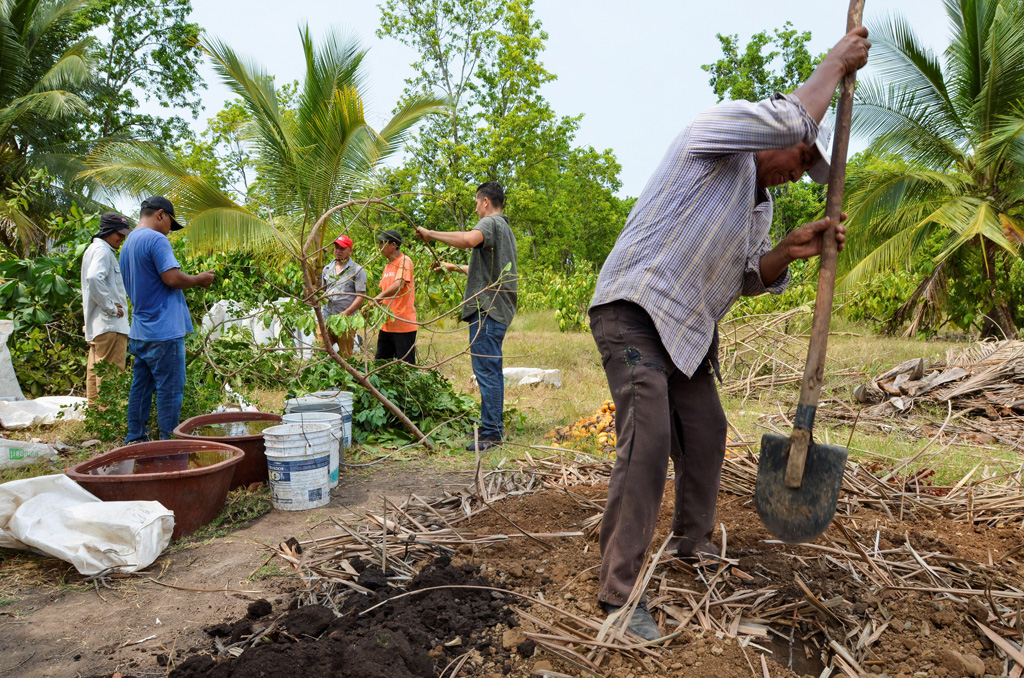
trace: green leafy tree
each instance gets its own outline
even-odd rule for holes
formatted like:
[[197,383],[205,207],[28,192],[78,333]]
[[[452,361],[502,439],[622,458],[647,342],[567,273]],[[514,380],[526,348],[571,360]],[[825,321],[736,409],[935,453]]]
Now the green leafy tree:
[[192,11],[191,0],[93,0],[75,22],[73,33],[80,35],[93,34],[92,57],[97,75],[84,95],[88,102],[79,132],[85,140],[119,138],[144,139],[168,146],[191,135],[187,121],[176,115],[164,117],[140,112],[139,107],[144,101],[154,101],[164,108],[186,109],[195,119],[201,107],[200,93],[205,87],[198,69],[202,54],[198,42],[201,32],[199,25],[187,20]]
[[[90,158],[86,176],[116,190],[136,196],[152,193],[168,195],[189,225],[188,242],[198,252],[233,250],[261,251],[279,241],[296,253],[316,222],[333,207],[360,196],[372,184],[372,174],[381,162],[401,148],[409,129],[425,116],[442,108],[442,99],[426,96],[410,97],[381,131],[373,130],[365,121],[363,107],[365,81],[361,67],[365,52],[354,40],[345,40],[332,30],[318,47],[305,27],[299,31],[306,64],[306,76],[297,95],[294,114],[283,105],[273,79],[262,67],[243,57],[219,40],[203,37],[202,45],[225,84],[238,96],[249,119],[244,125],[244,144],[251,154],[261,185],[261,201],[245,203],[233,196],[216,177],[195,176],[153,143],[116,143],[105,146]],[[319,234],[318,250],[328,232],[339,230],[340,219],[335,214]]]
[[[710,74],[709,83],[719,99],[760,101],[778,92],[787,93],[795,89],[809,78],[824,55],[813,56],[807,47],[813,35],[808,31],[798,32],[789,21],[783,27],[754,34],[745,46],[741,45],[737,35],[717,35],[723,54],[722,58],[701,68]],[[769,189],[775,203],[771,235],[775,243],[796,227],[820,217],[824,210],[825,188],[806,180],[796,184],[787,184]]]
[[449,114],[432,119],[418,131],[405,164],[387,176],[390,190],[421,193],[406,200],[406,211],[424,226],[445,230],[471,227],[475,222],[473,196],[476,185],[489,179],[501,182],[510,198],[505,210],[516,230],[525,265],[552,265],[569,270],[580,257],[599,264],[610,249],[626,215],[623,202],[614,195],[619,188],[619,165],[611,152],[577,147],[573,143],[581,116],[558,116],[541,94],[540,87],[556,78],[539,61],[547,35],[533,15],[531,0],[389,0],[382,5],[381,37],[392,37],[417,50],[421,57],[413,66],[417,74],[408,81],[407,96],[440,89],[453,102]]
[[73,116],[85,109],[85,102],[79,95],[80,90],[90,79],[90,38],[83,38],[70,45],[63,35],[87,6],[86,0],[0,0],[0,202],[0,246],[23,257],[43,243],[46,232],[43,219],[53,204],[57,190],[44,173],[47,155],[54,151],[55,139]]
[[[870,153],[899,155],[905,163],[869,164],[849,176],[847,192],[851,252],[857,262],[839,282],[843,289],[894,268],[912,269],[920,254],[928,251],[930,261],[910,302],[917,305],[911,328],[920,326],[928,309],[938,307],[954,314],[954,320],[963,326],[978,325],[986,332],[1015,337],[1019,299],[1009,296],[1009,276],[1024,240],[1024,4],[1020,0],[945,0],[951,24],[951,39],[942,62],[922,46],[906,19],[898,16],[872,27],[872,62],[879,76],[859,84],[854,115],[855,129],[872,138]],[[951,294],[947,282],[967,276],[956,295]]]
[[724,54],[722,58],[711,64],[701,65],[702,69],[710,74],[709,82],[720,102],[727,99],[757,101],[767,98],[777,92],[788,93],[807,80],[824,55],[813,56],[806,47],[812,36],[810,31],[798,32],[788,20],[781,29],[774,29],[771,35],[765,30],[753,35],[745,47],[741,46],[737,35],[716,34]]

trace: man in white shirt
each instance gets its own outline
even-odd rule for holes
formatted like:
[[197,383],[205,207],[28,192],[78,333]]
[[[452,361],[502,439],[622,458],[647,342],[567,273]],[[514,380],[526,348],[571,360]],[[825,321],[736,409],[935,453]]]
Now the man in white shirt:
[[106,212],[100,218],[100,229],[83,255],[81,279],[85,323],[84,330],[86,340],[90,347],[87,366],[86,393],[91,405],[96,400],[101,379],[96,375],[95,366],[98,361],[110,362],[120,369],[125,369],[129,327],[127,312],[127,297],[116,253],[131,230],[131,224],[126,216],[113,212]]

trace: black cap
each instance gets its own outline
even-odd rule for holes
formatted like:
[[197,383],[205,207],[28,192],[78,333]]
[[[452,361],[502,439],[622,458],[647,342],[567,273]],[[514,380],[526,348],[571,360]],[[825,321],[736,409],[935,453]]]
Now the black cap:
[[395,229],[388,229],[378,233],[377,238],[378,242],[391,242],[400,246],[403,242],[402,237],[399,231]]
[[162,210],[167,213],[171,220],[171,230],[176,231],[185,228],[175,218],[174,208],[171,202],[163,196],[151,196],[143,201],[141,205],[141,209],[147,209]]
[[126,216],[116,212],[106,212],[100,218],[99,227],[99,231],[95,237],[104,238],[116,232],[126,236],[131,232],[132,224]]

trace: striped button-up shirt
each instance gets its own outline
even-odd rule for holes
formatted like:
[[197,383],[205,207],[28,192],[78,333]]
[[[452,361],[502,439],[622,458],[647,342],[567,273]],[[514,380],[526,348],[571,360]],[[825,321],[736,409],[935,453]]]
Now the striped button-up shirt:
[[674,364],[686,375],[691,377],[707,354],[717,324],[740,295],[752,296],[766,292],[781,293],[791,280],[788,270],[767,288],[760,276],[760,258],[772,248],[769,233],[772,217],[772,202],[766,191],[757,187],[755,153],[760,150],[788,148],[802,142],[813,147],[819,126],[794,95],[777,95],[761,102],[731,101],[706,110],[675,138],[656,171],[641,194],[600,273],[591,306],[622,300],[638,304],[650,315]]

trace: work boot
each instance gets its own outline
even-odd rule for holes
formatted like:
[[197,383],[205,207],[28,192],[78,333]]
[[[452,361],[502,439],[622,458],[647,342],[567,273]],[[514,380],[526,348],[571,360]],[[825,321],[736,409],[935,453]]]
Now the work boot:
[[499,439],[481,439],[478,441],[471,441],[467,444],[465,450],[473,452],[483,452],[498,446],[503,442]]
[[[644,603],[639,603],[635,609],[626,626],[626,630],[638,636],[646,641],[652,641],[664,637]],[[602,608],[606,614],[610,615],[621,609],[622,606],[613,605],[604,601],[599,601]]]
[[689,541],[683,537],[678,535],[673,535],[668,544],[666,551],[682,559],[696,561],[702,559],[716,561],[720,558],[721,553],[718,547],[712,541],[705,539],[700,542],[690,550],[688,550]]

